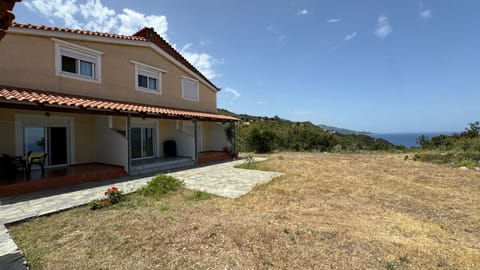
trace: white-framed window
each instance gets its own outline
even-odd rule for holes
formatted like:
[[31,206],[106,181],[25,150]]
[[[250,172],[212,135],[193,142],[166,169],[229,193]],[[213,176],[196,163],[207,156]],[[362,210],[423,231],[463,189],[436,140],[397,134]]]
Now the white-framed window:
[[182,95],[184,99],[195,101],[199,101],[199,86],[198,81],[187,77],[182,76]]
[[131,59],[131,63],[135,64],[135,89],[138,91],[142,91],[151,93],[162,94],[162,73],[165,73],[166,71],[162,69],[145,64],[132,60]]
[[101,81],[101,60],[102,52],[58,39],[52,38],[55,43],[55,61],[56,75],[69,78],[83,80],[100,83]]

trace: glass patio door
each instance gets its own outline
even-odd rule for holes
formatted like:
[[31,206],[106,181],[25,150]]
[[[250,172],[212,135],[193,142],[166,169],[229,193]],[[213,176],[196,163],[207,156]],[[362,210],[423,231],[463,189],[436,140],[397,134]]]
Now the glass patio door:
[[24,145],[25,153],[30,151],[35,152],[42,152],[48,154],[47,159],[47,165],[51,166],[64,165],[68,165],[68,155],[67,132],[67,127],[25,127],[24,132]]
[[131,142],[132,158],[135,159],[153,157],[155,152],[153,151],[154,147],[153,141],[154,135],[154,128],[139,127],[135,127],[131,129]]

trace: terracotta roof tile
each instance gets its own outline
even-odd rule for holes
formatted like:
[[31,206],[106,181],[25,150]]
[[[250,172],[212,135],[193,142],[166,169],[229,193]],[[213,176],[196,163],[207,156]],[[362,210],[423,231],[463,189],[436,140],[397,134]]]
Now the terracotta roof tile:
[[4,86],[0,86],[0,103],[2,100],[13,101],[19,101],[37,104],[43,104],[63,106],[72,106],[96,110],[94,109],[118,111],[144,114],[147,113],[166,118],[173,117],[192,119],[202,119],[218,121],[238,121],[239,119],[229,116],[213,113],[187,110],[131,103],[88,97],[51,92],[31,89],[27,89]]
[[64,28],[51,26],[27,24],[13,22],[11,27],[14,27],[28,29],[49,31],[64,32],[83,35],[98,36],[102,37],[122,39],[127,40],[151,42],[164,51],[176,60],[185,66],[193,72],[198,75],[204,80],[218,91],[221,90],[207,78],[187,60],[174,48],[157,33],[155,32],[153,28],[146,27],[140,30],[131,36],[127,35],[122,35],[100,32],[85,30]]
[[144,41],[148,41],[144,37],[124,35],[114,34],[102,32],[93,31],[78,29],[72,29],[52,26],[38,25],[28,24],[13,22],[11,26],[12,27],[37,30],[51,31],[71,33],[85,35],[97,36],[101,37],[114,38],[129,40]]

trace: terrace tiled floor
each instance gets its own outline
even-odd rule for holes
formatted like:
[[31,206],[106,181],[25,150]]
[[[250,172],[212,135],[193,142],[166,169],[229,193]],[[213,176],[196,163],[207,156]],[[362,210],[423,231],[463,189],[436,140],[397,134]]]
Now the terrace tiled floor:
[[[12,239],[4,225],[10,223],[20,221],[86,204],[95,199],[102,198],[106,189],[114,185],[125,193],[130,193],[135,191],[146,184],[152,178],[151,176],[123,181],[110,181],[109,184],[100,186],[90,186],[86,185],[81,189],[73,191],[68,191],[54,195],[50,195],[46,193],[27,194],[16,197],[12,199],[5,198],[5,199],[0,198],[0,269],[26,269],[25,262],[20,251]],[[198,190],[225,197],[232,198],[237,198],[249,192],[255,185],[265,183],[276,177],[281,176],[282,173],[240,169],[234,168],[235,165],[243,163],[243,160],[228,162],[185,170],[167,174],[182,180],[183,180],[187,189]],[[261,161],[261,158],[256,158],[256,161]]]

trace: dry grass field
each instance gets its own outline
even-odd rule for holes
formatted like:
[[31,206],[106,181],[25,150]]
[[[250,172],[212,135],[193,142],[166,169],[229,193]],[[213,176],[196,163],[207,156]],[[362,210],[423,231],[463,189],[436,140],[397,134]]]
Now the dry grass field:
[[455,168],[404,159],[404,155],[384,154],[326,154],[281,153],[272,155],[271,159],[255,166],[260,169],[280,171],[286,174],[236,200],[217,197],[197,199],[192,191],[182,190],[156,201],[136,194],[129,196],[127,201],[111,208],[94,211],[81,207],[47,217],[43,217],[10,227],[15,240],[25,254],[33,269],[304,269],[480,269],[480,171],[462,171]]

